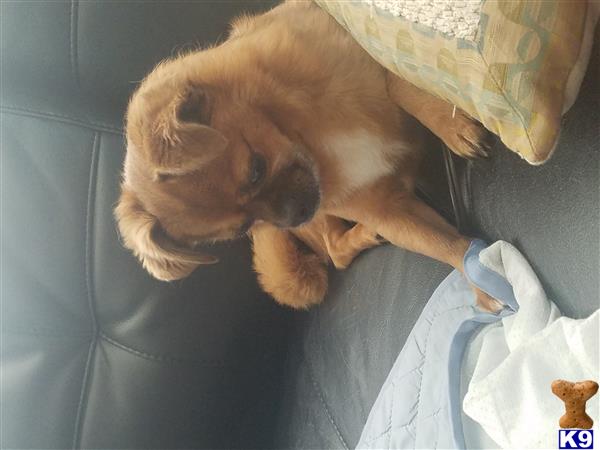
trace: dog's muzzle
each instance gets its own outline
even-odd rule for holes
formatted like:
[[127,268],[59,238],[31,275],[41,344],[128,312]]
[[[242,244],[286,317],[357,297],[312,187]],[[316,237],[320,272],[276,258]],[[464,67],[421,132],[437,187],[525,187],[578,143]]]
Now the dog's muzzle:
[[311,220],[319,207],[320,201],[320,192],[319,185],[316,175],[311,167],[302,163],[296,163],[281,171],[271,183],[268,189],[261,195],[264,207],[261,219],[283,228],[297,227]]

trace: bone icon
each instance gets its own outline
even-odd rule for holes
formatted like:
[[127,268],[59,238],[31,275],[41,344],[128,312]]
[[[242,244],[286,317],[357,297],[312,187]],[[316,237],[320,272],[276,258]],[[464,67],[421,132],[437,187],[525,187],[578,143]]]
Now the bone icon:
[[551,386],[552,392],[562,400],[565,404],[565,409],[566,413],[559,419],[559,424],[561,428],[591,429],[593,425],[593,420],[586,412],[586,402],[595,395],[598,390],[599,386],[597,382],[589,380],[578,382],[571,382],[564,380],[554,380]]

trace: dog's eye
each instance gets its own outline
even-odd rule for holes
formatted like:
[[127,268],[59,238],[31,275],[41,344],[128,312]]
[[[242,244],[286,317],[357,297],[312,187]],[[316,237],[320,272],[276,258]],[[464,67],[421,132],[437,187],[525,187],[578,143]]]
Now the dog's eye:
[[266,170],[266,164],[265,160],[263,156],[256,153],[252,154],[249,176],[249,182],[251,186],[256,186],[264,177]]

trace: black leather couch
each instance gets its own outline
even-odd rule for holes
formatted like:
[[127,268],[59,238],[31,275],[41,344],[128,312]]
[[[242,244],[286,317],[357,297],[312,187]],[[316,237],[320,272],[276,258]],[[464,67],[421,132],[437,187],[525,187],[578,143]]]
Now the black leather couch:
[[[259,290],[252,273],[247,241],[218,247],[222,263],[197,270],[188,280],[167,284],[151,279],[119,242],[112,216],[124,152],[122,118],[127,99],[139,80],[158,60],[194,45],[222,38],[232,15],[268,7],[270,2],[100,2],[5,2],[1,2],[2,149],[1,172],[2,215],[1,270],[1,448],[353,448],[380,387],[429,295],[451,269],[432,260],[387,245],[365,253],[345,272],[332,272],[330,292],[324,304],[305,314],[279,308]],[[530,260],[551,296],[567,316],[584,317],[599,307],[600,61],[597,42],[579,100],[565,118],[561,142],[552,160],[542,167],[530,167],[497,144],[490,159],[468,163],[454,159],[450,190],[441,152],[433,148],[420,188],[423,196],[451,219],[458,210],[462,228],[491,240],[503,238],[516,244]]]

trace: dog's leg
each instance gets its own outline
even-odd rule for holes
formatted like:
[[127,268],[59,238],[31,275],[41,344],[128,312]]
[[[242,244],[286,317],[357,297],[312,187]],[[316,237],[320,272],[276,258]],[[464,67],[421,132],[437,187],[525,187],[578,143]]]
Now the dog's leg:
[[[412,194],[398,188],[398,182],[392,176],[378,182],[370,188],[356,193],[346,202],[344,207],[336,210],[336,214],[343,218],[361,223],[396,246],[434,258],[464,272],[463,261],[464,255],[470,244],[470,239],[462,235],[435,211]],[[500,307],[499,303],[477,288],[473,287],[481,307],[494,312]]]
[[328,276],[327,269],[322,259],[314,253],[300,249],[298,239],[288,231],[280,229],[268,224],[260,224],[253,227],[251,231],[253,246],[253,261],[260,285],[268,293],[278,302],[296,309],[306,309],[321,302],[326,294],[328,283]]
[[479,123],[460,110],[443,100],[425,92],[388,71],[387,76],[388,93],[392,101],[418,120],[444,142],[453,152],[462,157],[471,158],[479,156],[487,156],[487,151],[490,147],[491,134]]
[[334,265],[338,269],[343,269],[347,268],[356,256],[364,250],[380,244],[381,242],[376,232],[359,223],[349,228],[341,219],[331,216],[326,216],[326,230],[324,238],[328,253]]

